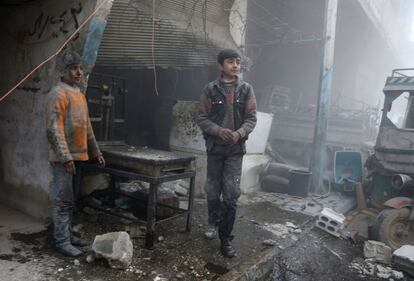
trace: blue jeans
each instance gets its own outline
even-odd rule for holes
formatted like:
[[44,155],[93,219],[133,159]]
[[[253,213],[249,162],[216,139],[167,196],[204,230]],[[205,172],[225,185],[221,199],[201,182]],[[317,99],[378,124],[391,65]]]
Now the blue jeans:
[[72,216],[74,204],[73,179],[73,175],[65,171],[63,164],[59,163],[51,163],[52,171],[53,175],[51,196],[53,212],[52,214],[53,224],[53,235],[55,246],[59,247],[68,244],[70,244]]

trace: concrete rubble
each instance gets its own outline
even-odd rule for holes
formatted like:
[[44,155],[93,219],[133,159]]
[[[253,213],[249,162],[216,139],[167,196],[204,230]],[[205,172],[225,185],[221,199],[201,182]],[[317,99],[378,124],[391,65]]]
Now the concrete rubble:
[[374,260],[368,259],[365,260],[360,258],[356,258],[348,267],[356,271],[361,275],[359,276],[370,277],[370,276],[377,277],[382,279],[391,280],[404,280],[404,275],[402,272],[394,270],[390,267],[379,264],[377,264]]
[[365,258],[372,259],[378,262],[386,264],[391,264],[392,256],[392,249],[388,246],[385,244],[381,242],[370,240],[369,240],[365,242],[364,247],[364,254]]
[[[75,216],[74,225],[85,241],[94,241],[96,233],[105,233],[110,236],[115,229],[122,229],[132,234],[128,237],[126,233],[122,235],[134,240],[130,245],[131,261],[125,263],[121,266],[110,257],[106,258],[113,267],[125,269],[121,271],[103,267],[99,260],[94,263],[96,254],[92,252],[76,261],[56,254],[51,244],[46,242],[47,233],[40,234],[34,239],[30,235],[14,247],[23,249],[25,256],[37,257],[19,266],[22,253],[4,252],[4,247],[0,249],[0,280],[11,280],[9,270],[22,270],[24,265],[41,278],[36,280],[148,280],[216,280],[224,281],[257,280],[352,280],[356,281],[375,280],[389,276],[395,280],[401,280],[402,273],[396,271],[377,263],[372,259],[354,258],[363,255],[361,244],[350,244],[348,240],[339,239],[314,227],[317,216],[306,215],[300,212],[282,210],[269,195],[269,200],[251,198],[252,203],[240,205],[234,230],[235,236],[234,243],[238,251],[238,256],[233,259],[226,259],[220,255],[218,238],[207,242],[203,237],[204,226],[207,224],[205,200],[195,200],[193,228],[191,232],[185,232],[185,220],[176,220],[157,226],[157,241],[153,251],[144,248],[144,226],[134,223],[125,226],[117,218],[100,213],[96,214],[98,221],[92,222],[87,219],[90,215],[79,211]],[[112,252],[116,237],[112,237],[113,239],[99,248],[103,255]],[[43,246],[38,253],[31,250],[33,241]],[[284,207],[290,208],[285,202],[300,202],[300,201],[279,200],[285,203]],[[300,200],[306,204],[310,202],[309,198]],[[289,278],[277,279],[276,277],[289,275]],[[38,268],[40,260],[46,265]],[[16,262],[3,262],[6,258]],[[54,266],[50,265],[49,260],[54,260]],[[276,279],[268,279],[271,273]],[[50,272],[50,277],[44,276]],[[316,201],[311,200],[319,207]],[[97,248],[95,242],[93,248]]]
[[92,246],[92,250],[94,253],[95,257],[99,258],[101,257],[107,260],[110,267],[120,269],[127,269],[131,263],[133,254],[133,245],[127,232],[113,232],[100,235],[96,236]]
[[[274,234],[277,238],[281,238],[283,239],[287,237],[288,235],[291,239],[295,240],[296,238],[297,237],[292,234],[299,234],[301,233],[301,229],[297,226],[294,224],[290,222],[286,222],[285,224],[279,224],[263,223],[262,228]],[[265,240],[263,244],[271,244],[271,242]]]
[[393,252],[393,254],[392,259],[394,264],[400,269],[407,272],[413,276],[414,276],[414,245],[404,245],[398,249]]

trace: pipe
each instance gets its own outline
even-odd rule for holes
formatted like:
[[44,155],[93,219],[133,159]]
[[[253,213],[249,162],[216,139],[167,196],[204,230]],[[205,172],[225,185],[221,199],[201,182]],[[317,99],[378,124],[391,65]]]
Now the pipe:
[[413,178],[407,175],[403,174],[397,174],[392,177],[392,186],[397,190],[401,190],[407,187],[414,187],[414,182]]

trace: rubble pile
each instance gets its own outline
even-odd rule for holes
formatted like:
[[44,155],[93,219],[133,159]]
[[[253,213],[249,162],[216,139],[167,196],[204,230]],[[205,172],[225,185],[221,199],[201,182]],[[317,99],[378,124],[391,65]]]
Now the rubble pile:
[[350,264],[350,268],[355,270],[359,273],[361,277],[366,277],[371,276],[389,280],[400,280],[404,279],[404,275],[402,272],[394,270],[390,267],[382,265],[377,263],[372,259],[365,259],[357,258]]
[[[300,234],[302,231],[299,227],[289,221],[284,224],[275,224],[263,223],[262,228],[274,234],[277,238],[281,238],[284,239],[289,236],[292,240],[296,240],[298,239],[295,234]],[[271,244],[270,241],[264,242],[266,244]]]

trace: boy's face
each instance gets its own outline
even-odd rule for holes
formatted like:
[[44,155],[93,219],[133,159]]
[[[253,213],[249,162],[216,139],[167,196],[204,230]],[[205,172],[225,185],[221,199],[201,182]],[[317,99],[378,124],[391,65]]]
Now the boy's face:
[[72,86],[75,86],[80,87],[82,83],[83,75],[83,69],[81,64],[72,64],[67,67],[66,72],[63,78],[64,82]]
[[239,58],[228,58],[224,60],[223,64],[219,64],[219,68],[220,70],[223,74],[224,78],[233,78],[240,73],[241,63],[241,59]]

